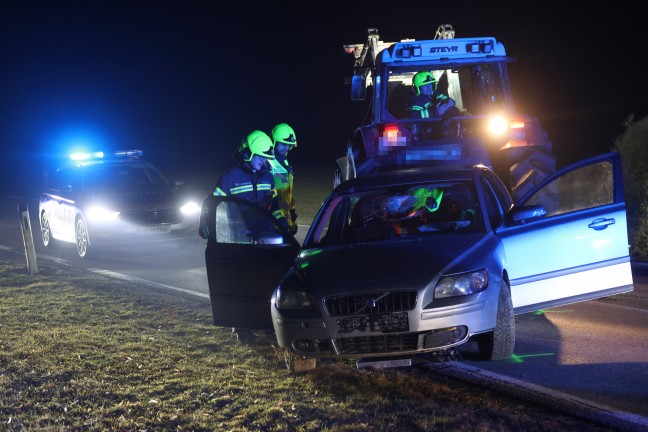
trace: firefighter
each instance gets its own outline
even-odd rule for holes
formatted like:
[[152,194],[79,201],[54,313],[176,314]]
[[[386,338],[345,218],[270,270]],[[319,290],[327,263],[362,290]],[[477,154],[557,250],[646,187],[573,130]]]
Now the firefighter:
[[447,115],[456,115],[458,112],[453,99],[442,93],[437,91],[437,81],[432,73],[427,71],[420,71],[414,75],[412,82],[412,86],[414,94],[409,100],[408,105],[409,117],[413,119],[422,119]]
[[[268,161],[274,159],[272,141],[267,134],[259,130],[255,130],[250,133],[239,147],[237,159],[239,163],[220,176],[212,193],[215,196],[235,196],[245,200],[253,202],[262,208],[269,209],[281,225],[289,229],[288,224],[279,206],[278,196],[274,185],[274,181]],[[199,227],[199,235],[204,238],[209,238],[208,225],[202,220],[208,207],[203,205],[201,213],[201,219]]]
[[279,123],[273,128],[271,133],[273,142],[275,158],[269,161],[279,199],[279,206],[285,218],[292,233],[295,235],[298,229],[297,221],[297,215],[295,207],[295,199],[293,194],[294,174],[293,168],[287,160],[287,156],[290,151],[297,146],[297,142],[295,133],[292,127],[285,123]]

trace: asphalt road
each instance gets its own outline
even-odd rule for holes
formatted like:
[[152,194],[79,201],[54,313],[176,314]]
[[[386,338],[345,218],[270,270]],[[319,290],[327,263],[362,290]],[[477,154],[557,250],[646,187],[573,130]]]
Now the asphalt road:
[[[471,345],[466,346],[454,367],[440,366],[450,373],[479,380],[511,385],[521,391],[549,392],[553,399],[565,404],[567,400],[580,401],[576,405],[593,407],[596,412],[628,419],[631,427],[622,430],[648,430],[648,269],[636,268],[634,272],[635,291],[632,293],[516,316],[517,337],[515,354],[511,360],[492,362],[470,361]],[[81,268],[160,288],[184,292],[204,298],[209,298],[204,262],[204,241],[197,236],[180,241],[160,241],[136,247],[117,248],[92,260],[83,260],[78,257],[73,244],[54,251],[45,250],[40,242],[38,222],[36,218],[36,202],[26,203],[30,212],[32,229],[38,262],[47,261]],[[5,199],[0,206],[0,248],[11,253],[25,253],[16,199]],[[308,227],[301,227],[299,237],[303,237]]]

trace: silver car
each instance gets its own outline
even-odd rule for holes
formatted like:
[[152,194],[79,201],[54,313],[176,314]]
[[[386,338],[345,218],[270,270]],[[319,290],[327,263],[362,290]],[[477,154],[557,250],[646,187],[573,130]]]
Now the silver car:
[[229,197],[210,197],[203,202],[204,221],[210,228],[205,257],[213,315],[215,325],[274,330],[279,345],[302,358],[348,357],[357,358],[398,357],[445,350],[476,340],[480,358],[487,360],[510,358],[515,346],[515,314],[633,291],[629,254],[624,197],[619,154],[609,153],[570,166],[543,181],[515,204],[493,171],[482,165],[465,168],[438,166],[371,175],[343,182],[325,200],[301,246],[264,211],[248,203]]

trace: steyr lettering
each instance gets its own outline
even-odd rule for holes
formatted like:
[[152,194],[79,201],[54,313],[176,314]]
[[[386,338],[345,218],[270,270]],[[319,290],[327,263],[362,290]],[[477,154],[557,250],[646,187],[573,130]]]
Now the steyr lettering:
[[458,52],[458,46],[445,46],[443,47],[431,47],[429,52],[431,53],[429,54],[438,53],[447,53]]

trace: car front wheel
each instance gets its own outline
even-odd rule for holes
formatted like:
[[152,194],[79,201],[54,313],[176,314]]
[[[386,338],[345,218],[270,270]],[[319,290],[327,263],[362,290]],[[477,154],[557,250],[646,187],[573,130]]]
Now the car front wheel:
[[78,255],[82,258],[87,258],[92,255],[91,252],[91,247],[89,242],[89,238],[87,226],[84,219],[81,216],[77,221],[75,225],[75,237]]
[[56,246],[56,241],[52,235],[50,224],[47,214],[43,211],[41,215],[40,221],[41,229],[41,234],[43,245],[47,248],[51,248]]
[[515,343],[515,320],[509,285],[503,279],[500,289],[497,312],[496,325],[495,330],[477,336],[477,342],[480,359],[489,361],[492,360],[501,360],[510,358],[513,355]]

